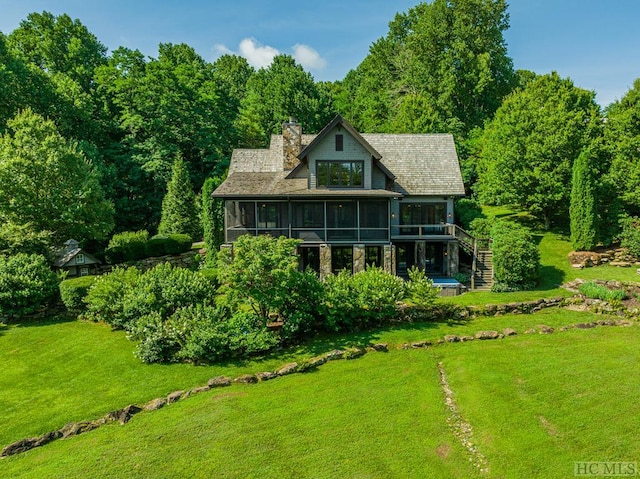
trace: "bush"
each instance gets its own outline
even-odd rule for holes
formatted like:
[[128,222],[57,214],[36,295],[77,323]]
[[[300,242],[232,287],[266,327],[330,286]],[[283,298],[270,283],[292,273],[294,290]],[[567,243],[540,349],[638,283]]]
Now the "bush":
[[200,274],[183,268],[175,268],[165,262],[141,274],[135,267],[124,269],[117,268],[112,272],[97,279],[85,298],[88,308],[87,317],[106,322],[116,329],[132,329],[140,318],[156,313],[164,320],[181,308],[194,304],[214,304],[215,291],[210,281]]
[[525,290],[534,288],[538,279],[540,263],[540,255],[532,236],[527,229],[516,223],[505,221],[501,221],[496,223],[492,229],[492,242],[494,277],[494,284],[491,291],[497,292]]
[[190,236],[185,234],[180,234],[160,235],[160,234],[150,238],[146,245],[146,256],[153,257],[183,253],[190,250],[192,245],[192,240]]
[[65,280],[60,283],[59,288],[61,299],[67,309],[72,312],[76,312],[85,309],[86,305],[83,301],[87,294],[89,289],[97,278],[94,276],[84,276]]
[[87,309],[86,318],[97,321],[103,321],[109,324],[115,329],[122,329],[129,323],[131,318],[126,317],[124,309],[125,296],[133,290],[141,274],[137,268],[133,267],[128,268],[116,268],[110,273],[97,277],[88,292],[84,299]]
[[434,286],[432,279],[427,277],[424,271],[420,270],[415,266],[408,269],[409,280],[408,291],[409,299],[417,306],[423,309],[426,309],[432,307],[436,300],[440,292],[440,288]]
[[470,198],[460,198],[455,203],[455,215],[456,223],[464,229],[468,231],[470,229],[472,221],[478,218],[483,218],[482,208],[478,202]]
[[495,218],[477,218],[472,220],[470,224],[470,233],[477,238],[491,238],[491,228],[494,223],[495,225]]
[[588,298],[604,300],[609,302],[616,301],[623,301],[627,296],[624,290],[614,290],[610,289],[605,286],[590,281],[582,284],[578,287],[579,292]]
[[273,307],[283,323],[282,337],[289,338],[314,332],[320,325],[319,311],[324,295],[324,286],[315,273],[309,270],[304,272],[291,269],[282,275],[280,283],[274,292],[278,293],[273,302]]
[[634,217],[629,217],[621,220],[622,228],[622,232],[620,238],[622,246],[628,249],[630,254],[637,258],[640,258],[640,218]]
[[19,253],[10,257],[0,256],[0,316],[16,317],[34,312],[54,299],[58,290],[59,278],[50,268],[45,257],[38,254],[31,254]]
[[199,362],[203,361],[210,362],[226,358],[244,357],[272,349],[278,342],[277,337],[265,327],[264,322],[256,314],[241,312],[237,313],[230,318],[220,309],[209,306],[197,305],[179,309],[165,321],[159,313],[152,313],[140,319],[129,335],[130,339],[140,341],[135,354],[146,363],[181,361]]
[[370,268],[362,272],[352,275],[345,271],[327,277],[325,283],[325,295],[322,307],[325,325],[329,330],[340,331],[353,331],[380,324],[385,321],[397,317],[399,312],[396,303],[405,297],[407,290],[407,284],[400,278],[385,272],[379,268]]
[[115,264],[123,262],[134,261],[145,258],[146,254],[145,248],[148,240],[148,231],[141,230],[136,232],[125,232],[114,235],[111,239],[105,252],[105,258],[109,264]]

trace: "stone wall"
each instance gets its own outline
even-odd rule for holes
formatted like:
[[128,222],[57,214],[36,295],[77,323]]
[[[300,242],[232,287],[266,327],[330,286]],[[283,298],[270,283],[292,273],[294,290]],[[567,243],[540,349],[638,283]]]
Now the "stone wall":
[[569,262],[574,268],[579,269],[596,266],[604,264],[608,264],[621,267],[640,266],[638,259],[631,255],[627,248],[614,248],[610,249],[595,251],[574,251],[568,254],[568,258]]

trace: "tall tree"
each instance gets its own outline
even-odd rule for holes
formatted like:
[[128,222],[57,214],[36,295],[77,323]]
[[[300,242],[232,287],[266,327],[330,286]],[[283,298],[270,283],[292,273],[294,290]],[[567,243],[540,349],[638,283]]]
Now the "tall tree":
[[597,219],[596,192],[596,180],[593,176],[597,169],[593,167],[593,156],[589,150],[583,150],[573,164],[570,204],[570,218],[571,240],[574,250],[592,250],[597,244],[597,236],[598,232]]
[[195,203],[195,197],[187,169],[185,163],[179,155],[178,155],[174,161],[172,169],[172,176],[168,186],[167,192],[163,200],[161,221],[158,230],[159,234],[188,234],[192,239],[196,239],[199,231],[198,220]]
[[563,79],[555,72],[547,75],[539,76],[524,88],[515,92],[507,98],[484,130],[482,157],[479,163],[479,175],[478,190],[482,203],[514,205],[529,211],[543,220],[546,228],[550,228],[553,218],[566,218],[568,213],[573,162],[584,148],[601,135],[602,117],[593,92],[575,87],[569,79]]
[[40,13],[31,13],[9,36],[9,41],[12,47],[30,62],[36,65],[44,71],[51,73],[64,73],[79,84],[84,91],[90,91],[93,79],[94,70],[100,65],[106,63],[106,56],[107,48],[99,42],[95,36],[78,20],[72,20],[66,13],[56,17],[47,11]]
[[357,69],[349,73],[342,84],[349,93],[347,102],[338,102],[338,109],[364,131],[422,132],[443,131],[463,133],[479,126],[495,112],[502,100],[516,85],[516,78],[503,35],[509,25],[506,2],[502,0],[435,0],[430,3],[421,3],[407,12],[396,16],[389,26],[389,34],[373,44],[369,54]]
[[609,177],[615,186],[616,184],[617,193],[624,204],[625,208],[630,215],[635,216],[640,215],[640,78],[635,80],[633,87],[618,101],[609,106],[607,110],[607,121],[605,125],[605,142],[612,159]]
[[318,87],[310,74],[297,64],[293,58],[287,55],[277,55],[269,67],[261,69],[248,79],[246,94],[241,103],[240,113],[237,126],[242,138],[243,147],[266,147],[270,135],[281,132],[282,123],[293,115],[307,132],[317,132],[334,116],[330,108],[330,99],[324,94],[325,90]]
[[213,177],[206,179],[202,189],[202,207],[201,220],[207,252],[207,258],[208,262],[212,263],[216,256],[218,250],[224,241],[224,201],[220,198],[212,198],[212,195],[215,190],[222,182],[224,178],[218,177]]
[[25,110],[7,123],[11,131],[0,137],[0,221],[20,225],[27,225],[32,232],[52,232],[52,239],[60,243],[70,237],[80,241],[88,239],[104,239],[113,227],[113,205],[105,199],[96,173],[84,155],[72,144],[59,134],[54,123],[29,110]]

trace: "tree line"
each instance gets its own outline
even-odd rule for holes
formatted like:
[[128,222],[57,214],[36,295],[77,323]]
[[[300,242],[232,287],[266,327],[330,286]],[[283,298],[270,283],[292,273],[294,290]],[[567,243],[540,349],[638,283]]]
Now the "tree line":
[[[26,242],[57,244],[72,236],[81,241],[103,241],[114,232],[162,229],[162,204],[173,176],[190,189],[201,221],[191,219],[188,234],[219,238],[219,228],[210,224],[220,213],[209,199],[211,191],[225,176],[232,150],[238,147],[263,148],[288,116],[295,116],[309,133],[316,133],[338,112],[362,132],[407,133],[453,132],[468,194],[482,203],[513,205],[532,212],[546,228],[570,228],[576,249],[586,249],[611,241],[620,233],[619,218],[640,215],[640,79],[622,99],[603,109],[595,102],[595,94],[552,72],[542,74],[514,69],[503,34],[510,24],[505,0],[434,0],[397,14],[390,22],[387,34],[372,44],[368,55],[339,82],[318,82],[288,55],[277,55],[269,67],[254,70],[242,56],[223,55],[210,64],[186,44],[160,43],[156,59],[122,47],[110,53],[80,21],[46,12],[30,14],[15,31],[0,36],[0,161],[0,251]],[[185,215],[183,206],[166,207]]]

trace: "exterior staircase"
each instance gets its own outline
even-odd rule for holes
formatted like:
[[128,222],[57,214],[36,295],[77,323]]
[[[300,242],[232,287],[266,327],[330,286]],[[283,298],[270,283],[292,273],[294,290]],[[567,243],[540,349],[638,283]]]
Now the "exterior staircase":
[[492,253],[489,240],[476,238],[458,226],[456,225],[451,225],[453,229],[452,233],[456,238],[460,246],[473,257],[472,266],[471,290],[489,290],[493,284],[493,272]]
[[471,286],[473,290],[490,290],[493,283],[493,275],[492,254],[492,250],[479,250],[474,258],[475,266],[473,269],[473,276],[471,282]]

